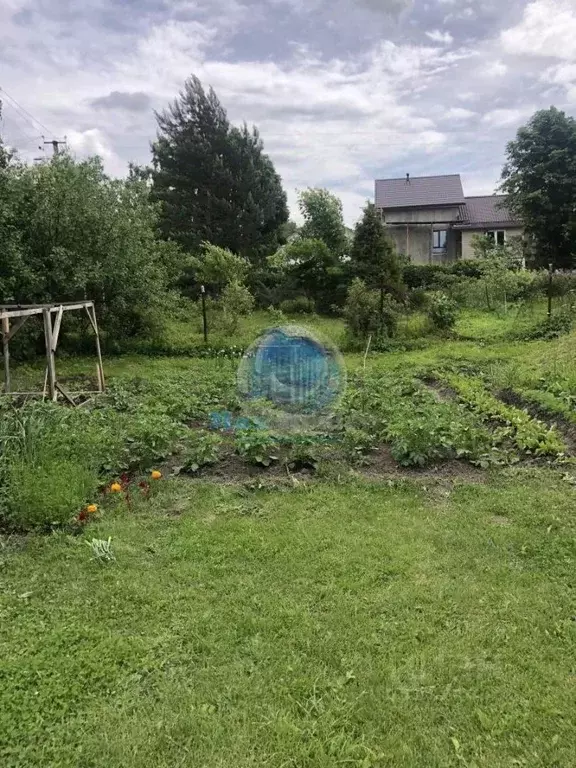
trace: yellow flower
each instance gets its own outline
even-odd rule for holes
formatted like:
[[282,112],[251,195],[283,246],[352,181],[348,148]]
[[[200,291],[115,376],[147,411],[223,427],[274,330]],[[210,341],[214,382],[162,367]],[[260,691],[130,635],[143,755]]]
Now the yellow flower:
[[162,477],[162,473],[158,470],[153,470],[151,473],[151,478],[154,480],[158,480]]
[[88,506],[87,504],[86,510],[88,513],[93,514],[97,512],[98,510],[98,506],[95,504],[89,504]]
[[110,487],[110,491],[114,493],[118,493],[121,492],[122,488],[121,484],[117,482],[113,482]]

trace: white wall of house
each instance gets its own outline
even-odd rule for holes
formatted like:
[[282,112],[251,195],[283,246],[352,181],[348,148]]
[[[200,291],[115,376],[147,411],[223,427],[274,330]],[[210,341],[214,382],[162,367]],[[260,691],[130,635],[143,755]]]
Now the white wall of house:
[[[462,231],[462,254],[461,258],[464,260],[474,259],[475,255],[472,246],[472,240],[475,235],[482,235],[486,232],[483,228],[482,230],[466,230]],[[504,230],[506,233],[506,240],[509,240],[515,237],[522,237],[524,233],[523,228],[509,228]]]

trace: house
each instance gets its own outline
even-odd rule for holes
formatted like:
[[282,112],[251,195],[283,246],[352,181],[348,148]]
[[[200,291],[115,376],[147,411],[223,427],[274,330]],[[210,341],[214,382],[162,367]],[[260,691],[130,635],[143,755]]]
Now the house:
[[398,252],[408,256],[412,262],[422,264],[439,264],[474,258],[472,239],[474,235],[488,235],[501,245],[513,238],[523,236],[523,224],[506,207],[506,195],[465,197],[460,175],[412,177],[408,174],[405,178],[376,180],[375,203],[397,247]]

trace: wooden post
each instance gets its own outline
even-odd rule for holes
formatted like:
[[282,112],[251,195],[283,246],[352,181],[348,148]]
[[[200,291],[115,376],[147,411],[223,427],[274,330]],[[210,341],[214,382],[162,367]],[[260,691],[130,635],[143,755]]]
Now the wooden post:
[[9,393],[11,389],[9,354],[9,336],[10,326],[9,319],[3,316],[2,321],[3,356],[4,358],[4,370],[5,392]]
[[95,334],[96,343],[97,361],[98,384],[98,388],[101,393],[105,390],[105,381],[99,334],[95,309],[94,305],[91,305],[91,312],[87,308],[87,311],[91,320]]
[[50,310],[45,307],[42,311],[44,322],[45,343],[46,349],[48,380],[48,391],[51,401],[57,401],[56,377],[55,368],[55,355],[53,347],[53,342],[51,316]]

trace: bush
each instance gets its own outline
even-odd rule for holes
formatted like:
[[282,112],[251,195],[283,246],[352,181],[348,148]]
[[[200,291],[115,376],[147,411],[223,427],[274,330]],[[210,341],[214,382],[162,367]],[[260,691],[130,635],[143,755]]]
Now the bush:
[[254,299],[245,285],[236,280],[232,280],[226,285],[222,293],[220,301],[220,306],[222,310],[222,328],[228,333],[232,334],[236,331],[240,317],[250,314],[254,306]]
[[393,338],[397,330],[398,318],[398,306],[389,296],[385,296],[384,306],[382,311],[380,295],[378,291],[369,290],[362,280],[355,278],[350,287],[344,312],[349,340],[364,341],[371,335],[377,338]]
[[482,269],[480,264],[476,261],[462,260],[449,265],[429,265],[409,264],[404,267],[403,274],[403,281],[409,289],[416,289],[418,288],[428,290],[436,288],[439,282],[445,277],[470,278],[478,278],[482,276]]
[[456,322],[457,316],[457,304],[445,294],[438,292],[430,294],[427,314],[434,328],[445,331],[453,328]]
[[315,307],[314,302],[312,299],[302,296],[300,296],[293,299],[286,299],[280,303],[280,310],[285,314],[289,315],[312,314],[315,312]]

